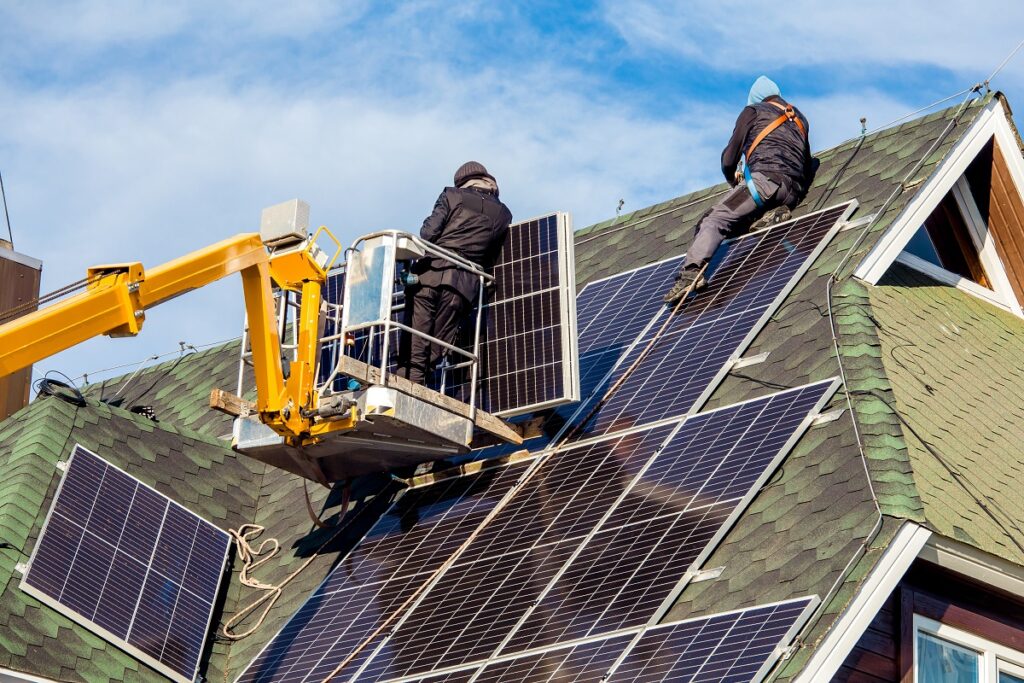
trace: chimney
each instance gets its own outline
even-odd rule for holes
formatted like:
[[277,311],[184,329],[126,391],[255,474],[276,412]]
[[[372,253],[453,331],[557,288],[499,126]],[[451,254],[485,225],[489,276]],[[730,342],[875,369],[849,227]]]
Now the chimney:
[[[39,294],[42,262],[14,251],[10,241],[0,239],[0,324],[4,324],[15,318],[7,318],[4,314],[10,310],[36,300]],[[28,404],[31,381],[31,366],[9,375],[0,377],[0,420],[5,419]],[[35,309],[34,305],[17,314],[21,315]]]

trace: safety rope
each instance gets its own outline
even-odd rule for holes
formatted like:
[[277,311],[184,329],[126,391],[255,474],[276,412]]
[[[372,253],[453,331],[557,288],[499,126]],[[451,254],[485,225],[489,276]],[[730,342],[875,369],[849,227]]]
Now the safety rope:
[[[576,421],[575,427],[560,441],[560,445],[565,443],[577,434],[589,421],[593,416],[622,385],[647,357],[667,329],[670,323],[683,304],[688,301],[694,290],[693,285],[675,305],[658,330],[652,337],[638,356],[620,377],[612,385],[586,415],[584,419]],[[694,282],[695,285],[706,272],[707,264],[700,269]]]
[[[241,640],[258,630],[288,584],[303,572],[349,525],[338,524],[331,527],[318,520],[313,514],[304,480],[304,490],[311,515],[318,528],[337,528],[295,571],[276,584],[269,584],[261,581],[252,576],[253,571],[280,553],[280,542],[275,538],[266,538],[253,548],[253,544],[265,531],[265,527],[255,524],[244,524],[237,529],[229,529],[228,533],[234,541],[237,549],[237,556],[241,563],[239,578],[242,585],[265,592],[231,617],[221,628],[221,635],[226,639],[233,641]],[[264,604],[263,609],[255,623],[246,631],[236,633],[233,628]],[[351,493],[351,480],[345,483],[340,516],[346,515]]]
[[98,281],[98,278],[83,278],[60,288],[7,310],[0,312],[0,323],[18,317],[24,313],[32,312],[42,305],[86,287],[94,282]]

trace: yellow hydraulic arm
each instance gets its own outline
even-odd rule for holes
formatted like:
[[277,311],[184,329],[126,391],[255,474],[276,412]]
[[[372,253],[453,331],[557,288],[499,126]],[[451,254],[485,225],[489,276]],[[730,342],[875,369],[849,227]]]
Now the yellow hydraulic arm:
[[[302,246],[276,254],[269,253],[258,234],[241,234],[146,271],[140,263],[115,264],[89,268],[85,291],[0,326],[0,377],[96,336],[134,336],[142,329],[147,309],[237,272],[242,278],[258,398],[257,405],[261,420],[294,445],[303,445],[314,433],[350,429],[356,418],[313,424],[318,399],[315,384],[321,287],[326,280],[326,269],[315,257],[315,237]],[[284,377],[273,290],[273,286],[301,293],[299,348],[288,378]]]

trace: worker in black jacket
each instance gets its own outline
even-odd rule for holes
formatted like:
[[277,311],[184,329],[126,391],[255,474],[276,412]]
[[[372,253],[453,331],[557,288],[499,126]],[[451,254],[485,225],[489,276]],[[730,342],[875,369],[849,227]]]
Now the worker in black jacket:
[[[704,286],[703,269],[724,239],[743,234],[768,211],[775,210],[772,223],[790,219],[790,212],[805,196],[813,179],[816,168],[808,142],[809,125],[805,117],[794,107],[782,99],[778,86],[764,75],[753,84],[748,97],[748,104],[739,115],[731,137],[722,154],[722,172],[733,188],[703,216],[697,226],[696,234],[674,285],[664,298],[665,304],[674,305],[689,291],[696,291]],[[736,171],[742,154],[746,156],[743,173]]]
[[[490,272],[502,248],[512,217],[510,211],[499,199],[498,184],[482,164],[470,160],[455,172],[454,187],[445,188],[437,200],[431,214],[424,222],[420,231],[421,238],[454,253]],[[479,291],[479,278],[446,260],[428,255],[415,263],[412,269],[418,281],[406,288],[404,324],[451,345],[457,341],[461,324],[472,310]],[[432,375],[437,362],[445,353],[445,349],[416,335],[403,334],[399,352],[400,373],[414,382],[425,384]]]

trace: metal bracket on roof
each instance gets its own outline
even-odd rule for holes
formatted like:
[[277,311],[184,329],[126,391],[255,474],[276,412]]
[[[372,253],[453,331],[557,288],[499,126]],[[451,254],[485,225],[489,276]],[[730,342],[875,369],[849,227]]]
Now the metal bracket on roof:
[[67,462],[62,460],[61,461],[57,461],[55,464],[56,469],[60,470],[61,472],[66,471],[67,467]]
[[697,583],[718,578],[723,572],[725,568],[723,565],[718,567],[701,570],[694,572],[691,577],[689,583]]
[[816,426],[832,422],[837,420],[842,416],[846,409],[841,407],[833,410],[821,413],[812,420],[812,426]]
[[841,226],[840,231],[845,231],[847,230],[865,226],[875,219],[878,213],[871,213],[857,218],[856,220],[847,221]]
[[738,358],[734,361],[731,369],[734,370],[762,363],[768,358],[770,352],[764,352],[762,353],[747,357]]
[[776,649],[776,651],[778,658],[784,661],[788,659],[800,648],[795,644],[784,647],[780,647]]
[[14,568],[16,572],[22,575],[26,574],[28,570],[28,566],[27,563],[17,563]]

